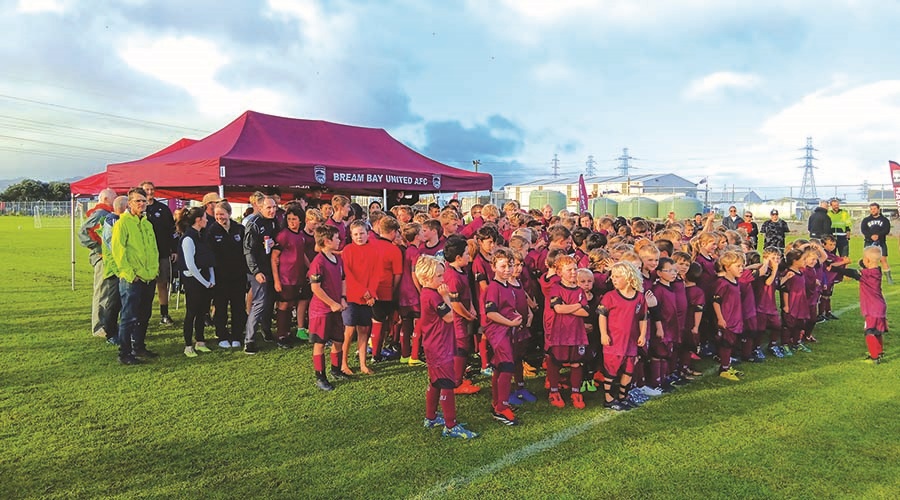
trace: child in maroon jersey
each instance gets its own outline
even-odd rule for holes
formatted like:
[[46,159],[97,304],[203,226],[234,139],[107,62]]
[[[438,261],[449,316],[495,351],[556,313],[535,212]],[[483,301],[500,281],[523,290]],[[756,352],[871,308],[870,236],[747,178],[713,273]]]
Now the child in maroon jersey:
[[882,271],[879,266],[882,260],[882,249],[878,246],[868,246],[863,251],[863,259],[861,263],[860,278],[860,310],[865,319],[865,327],[866,341],[869,352],[869,359],[878,365],[883,359],[883,334],[888,331],[886,319],[886,302],[882,292]]
[[588,304],[588,316],[582,318],[588,339],[588,349],[583,364],[583,379],[581,389],[582,395],[586,392],[596,392],[595,376],[599,372],[598,365],[601,355],[599,336],[596,326],[598,321],[596,311],[602,296],[593,294],[594,284],[594,274],[589,268],[577,268],[576,285],[585,292]]
[[577,264],[574,258],[564,254],[556,259],[554,268],[561,281],[550,288],[548,295],[548,307],[544,314],[547,327],[545,334],[545,349],[548,355],[547,374],[550,387],[549,397],[551,405],[561,408],[566,405],[559,393],[560,369],[565,365],[570,367],[571,400],[574,407],[580,409],[585,407],[580,388],[582,381],[582,363],[586,354],[588,341],[582,318],[588,316],[587,307],[587,298],[583,290],[577,286]]
[[743,361],[750,362],[760,362],[766,359],[759,349],[761,338],[758,328],[756,300],[753,285],[759,275],[763,265],[759,253],[755,251],[745,252],[745,267],[739,279],[739,284],[741,295],[744,324],[744,334],[741,339],[741,349],[740,354]]
[[332,226],[324,225],[315,230],[316,245],[320,250],[310,265],[308,274],[313,295],[309,308],[310,314],[310,339],[313,344],[313,363],[316,379],[316,386],[320,389],[331,392],[334,388],[325,375],[325,361],[324,350],[327,342],[331,342],[331,374],[333,378],[341,380],[348,378],[341,371],[341,355],[344,338],[341,313],[347,306],[345,293],[346,287],[343,274],[343,262],[335,252],[340,246],[340,235],[338,229]]
[[832,235],[826,235],[821,238],[826,257],[824,264],[826,275],[826,279],[821,291],[820,307],[819,314],[827,320],[834,320],[838,319],[833,313],[831,307],[831,298],[833,293],[834,285],[842,280],[843,276],[841,272],[850,261],[848,257],[840,257],[835,253],[836,247],[836,238]]
[[757,329],[763,339],[766,331],[770,331],[768,345],[771,352],[778,358],[784,357],[784,353],[779,345],[783,329],[780,315],[776,300],[775,293],[779,286],[778,271],[782,256],[781,251],[775,247],[768,247],[763,251],[762,262],[763,266],[759,270],[758,277],[754,280],[753,287],[757,310]]
[[481,324],[484,330],[484,335],[492,349],[491,365],[493,369],[492,376],[492,417],[506,425],[515,425],[519,423],[509,406],[508,397],[510,393],[512,375],[514,370],[514,358],[512,344],[513,329],[522,325],[524,319],[516,310],[515,290],[507,283],[511,276],[514,264],[512,255],[506,248],[498,248],[492,254],[492,265],[494,276],[483,293],[483,314],[481,318]]
[[806,266],[803,271],[804,276],[807,289],[807,297],[810,310],[810,320],[808,320],[804,333],[803,341],[813,343],[818,342],[813,335],[814,328],[818,320],[825,321],[825,318],[818,318],[819,305],[823,283],[825,282],[825,269],[823,264],[827,257],[826,253],[822,248],[819,241],[814,239],[807,246],[803,248],[806,255]]
[[667,257],[662,257],[659,261],[656,271],[658,277],[652,289],[658,303],[656,312],[660,321],[653,333],[655,337],[650,344],[650,376],[648,382],[651,388],[667,392],[671,390],[670,381],[667,377],[669,372],[668,365],[674,351],[675,339],[680,336],[681,330],[678,314],[678,301],[673,285],[677,277],[677,270],[673,260]]
[[399,297],[398,301],[400,321],[401,364],[407,364],[411,366],[417,366],[425,364],[419,358],[420,336],[415,334],[415,321],[420,316],[419,307],[419,293],[421,288],[414,275],[415,265],[420,255],[418,246],[422,240],[422,228],[420,224],[412,222],[405,224],[402,228],[402,236],[407,246],[403,247],[402,270],[398,293]]
[[[430,256],[421,256],[417,262],[415,273],[417,279],[422,286],[420,307],[421,313],[420,320],[423,346],[428,362],[429,385],[426,391],[426,408],[424,426],[428,428],[444,426],[442,436],[460,438],[476,438],[477,434],[467,429],[456,421],[455,396],[453,390],[456,386],[453,358],[455,349],[453,318],[450,302],[450,291],[443,282],[444,266],[438,259]],[[443,411],[443,415],[436,413],[439,403]]]
[[282,348],[288,348],[292,347],[288,340],[289,330],[291,319],[291,309],[296,308],[300,297],[300,292],[305,283],[310,262],[307,258],[305,248],[307,243],[303,232],[300,228],[302,218],[306,217],[298,204],[290,204],[285,214],[286,228],[278,233],[275,238],[275,246],[272,250],[271,256],[274,288],[278,301],[276,319],[276,334],[278,346]]
[[[627,400],[627,396],[638,348],[646,343],[647,315],[646,300],[643,293],[641,277],[637,267],[629,263],[621,262],[613,265],[610,270],[610,276],[614,289],[604,295],[598,308],[598,324],[603,352],[603,358],[605,407],[618,411],[634,408]],[[619,387],[614,390],[614,384]]]
[[679,270],[679,274],[684,283],[687,302],[686,315],[679,358],[681,374],[683,378],[690,380],[703,374],[693,368],[692,361],[701,359],[695,354],[699,344],[699,327],[706,302],[704,292],[695,284],[703,272],[700,265],[695,262],[685,261],[676,251],[676,266]]
[[[473,302],[476,306],[476,310],[482,313],[484,304],[483,296],[489,284],[494,277],[494,271],[491,264],[496,232],[491,224],[480,228],[474,238],[477,251],[472,258],[471,267],[471,274],[474,285],[473,290]],[[488,367],[487,340],[483,335],[476,334],[476,343],[481,360],[483,374],[491,376],[493,371]]]
[[512,275],[508,282],[514,292],[516,304],[516,312],[525,319],[521,325],[513,329],[512,338],[514,365],[513,377],[516,384],[516,389],[510,393],[509,404],[522,404],[526,402],[532,403],[537,400],[536,396],[526,389],[524,381],[525,371],[525,363],[524,358],[531,335],[530,329],[533,318],[532,306],[534,303],[521,277],[527,274],[523,269],[524,265],[524,253],[513,251],[514,262]]
[[420,244],[419,250],[421,255],[438,256],[442,257],[446,239],[441,236],[442,232],[441,222],[436,219],[428,219],[422,223],[423,242]]
[[739,381],[742,374],[731,367],[731,356],[733,349],[738,343],[743,333],[743,320],[740,287],[738,281],[743,271],[745,258],[743,254],[733,251],[726,251],[719,257],[718,262],[721,271],[717,280],[712,302],[718,329],[717,334],[718,352],[720,360],[720,377],[735,381]]
[[[321,213],[318,209],[311,208],[306,211],[305,216],[305,223],[302,231],[306,242],[304,252],[310,264],[318,253],[316,248],[315,231],[319,225],[324,224],[325,220]],[[308,309],[312,296],[309,279],[304,279],[302,288],[301,288],[297,305],[297,339],[304,341],[309,341],[308,322]]]
[[470,325],[478,318],[471,297],[471,286],[467,267],[470,260],[470,256],[466,240],[460,236],[455,236],[447,240],[444,250],[444,258],[448,265],[444,274],[444,282],[450,293],[450,304],[454,314],[454,330],[455,348],[453,357],[454,363],[455,380],[457,384],[455,394],[473,394],[481,390],[480,386],[474,385],[469,379],[464,378],[466,365],[469,355],[472,351],[472,337]]
[[786,355],[790,352],[801,349],[803,330],[810,318],[810,310],[807,297],[805,279],[802,273],[806,265],[806,261],[803,250],[794,249],[787,252],[785,256],[785,263],[787,267],[780,279],[782,295],[783,324],[784,330],[782,341],[782,348]]

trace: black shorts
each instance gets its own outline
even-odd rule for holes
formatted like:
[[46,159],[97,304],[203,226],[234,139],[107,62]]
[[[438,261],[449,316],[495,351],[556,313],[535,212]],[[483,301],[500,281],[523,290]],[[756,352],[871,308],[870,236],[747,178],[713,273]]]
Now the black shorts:
[[388,301],[376,300],[372,308],[372,319],[377,322],[382,323],[390,322],[391,317],[396,309],[396,303],[392,301]]
[[873,246],[877,246],[881,248],[882,250],[882,255],[885,257],[889,256],[888,255],[888,249],[886,243],[883,239],[878,239],[880,240],[870,242],[865,245],[866,247]]
[[301,285],[293,285],[282,285],[282,292],[276,292],[276,300],[280,302],[294,302],[299,300],[300,294]]

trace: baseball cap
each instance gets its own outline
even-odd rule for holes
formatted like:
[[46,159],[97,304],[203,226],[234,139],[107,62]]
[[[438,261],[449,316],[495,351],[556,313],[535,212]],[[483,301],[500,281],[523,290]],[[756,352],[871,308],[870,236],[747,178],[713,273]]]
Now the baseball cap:
[[779,213],[777,209],[772,209],[770,213],[770,215],[778,215]]
[[205,194],[202,200],[202,203],[204,206],[210,203],[217,203],[221,201],[225,201],[225,199],[219,197],[218,193],[214,192],[210,192]]

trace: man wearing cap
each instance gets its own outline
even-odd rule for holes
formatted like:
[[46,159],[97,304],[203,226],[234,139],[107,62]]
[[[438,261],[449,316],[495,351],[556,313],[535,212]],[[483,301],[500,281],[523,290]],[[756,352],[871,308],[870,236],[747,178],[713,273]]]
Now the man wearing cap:
[[783,252],[785,247],[785,234],[790,231],[786,222],[779,218],[779,211],[773,208],[770,213],[770,220],[765,221],[760,228],[760,232],[764,234],[764,248],[770,247],[775,247]]
[[831,220],[828,214],[827,205],[827,201],[822,200],[810,216],[808,220],[808,230],[811,238],[821,238],[826,235],[831,234]]
[[845,257],[849,256],[849,241],[852,222],[849,212],[840,207],[840,201],[837,197],[830,199],[830,204],[831,210],[827,211],[831,222],[831,230],[836,239],[837,246],[836,249],[841,257]]
[[864,246],[878,246],[882,249],[881,266],[889,284],[893,284],[890,268],[887,259],[888,252],[886,240],[890,233],[891,227],[889,219],[882,214],[878,203],[874,202],[869,204],[870,215],[864,218],[861,223],[861,232],[864,238]]
[[725,228],[729,230],[736,230],[738,226],[743,220],[737,215],[737,210],[735,206],[730,206],[728,210],[729,214],[723,217],[722,223]]
[[204,207],[207,220],[207,227],[211,228],[216,221],[214,214],[216,204],[221,201],[225,201],[225,198],[221,198],[217,192],[210,192],[205,194],[202,200],[202,203]]

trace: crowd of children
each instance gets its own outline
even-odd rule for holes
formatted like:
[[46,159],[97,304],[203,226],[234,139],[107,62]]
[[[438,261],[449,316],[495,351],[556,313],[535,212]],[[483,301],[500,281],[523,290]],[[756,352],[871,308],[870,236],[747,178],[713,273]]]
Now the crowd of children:
[[[771,246],[758,253],[745,230],[717,226],[713,215],[659,224],[648,220],[601,217],[548,210],[523,212],[517,204],[471,206],[472,221],[465,225],[458,203],[420,213],[404,205],[385,212],[375,209],[365,218],[341,196],[327,218],[318,208],[286,206],[286,232],[277,236],[272,254],[279,298],[277,336],[287,332],[291,309],[306,301],[297,318],[299,325],[308,325],[317,388],[333,391],[332,380],[344,380],[354,374],[349,355],[351,342],[356,339],[359,373],[372,374],[379,363],[396,360],[412,366],[428,365],[424,427],[442,427],[444,436],[470,438],[478,436],[456,420],[455,396],[475,394],[481,389],[472,378],[477,372],[490,377],[492,418],[505,425],[521,424],[515,408],[537,401],[524,382],[543,368],[548,401],[553,407],[585,409],[584,392],[602,392],[604,408],[625,412],[702,375],[693,365],[705,355],[717,360],[719,377],[738,382],[745,375],[733,365],[809,352],[817,322],[836,319],[829,304],[834,285],[845,276],[860,280],[860,298],[870,359],[882,361],[882,334],[887,331],[885,302],[881,292],[880,247],[866,247],[859,269],[848,268],[849,260],[836,256],[834,237],[794,241],[783,250]],[[304,271],[308,280],[277,274],[285,268]],[[325,372],[325,348],[330,346],[330,380]]]

